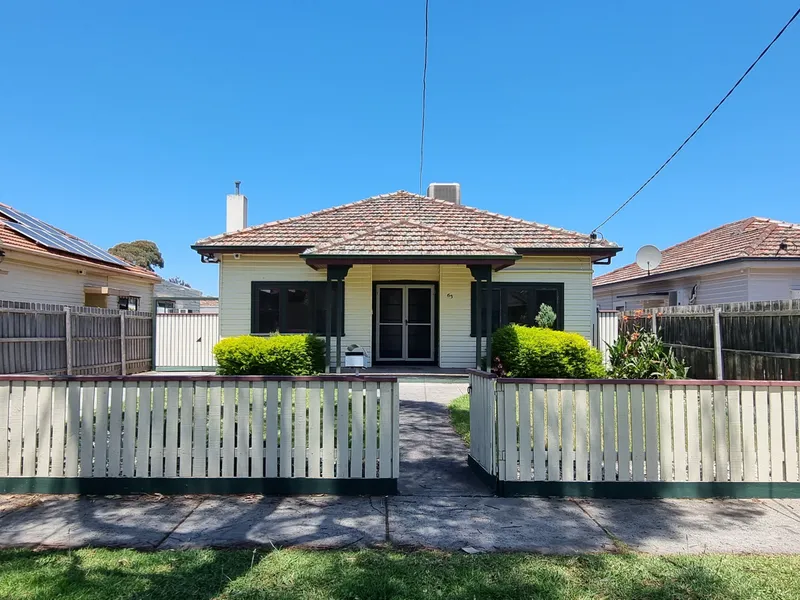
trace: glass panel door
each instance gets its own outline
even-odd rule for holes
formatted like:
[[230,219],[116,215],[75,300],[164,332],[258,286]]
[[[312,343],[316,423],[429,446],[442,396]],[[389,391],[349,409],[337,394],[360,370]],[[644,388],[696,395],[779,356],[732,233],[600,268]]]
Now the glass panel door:
[[434,361],[434,288],[430,285],[405,285],[401,286],[379,285],[375,288],[378,296],[376,304],[377,344],[376,360]]
[[377,324],[378,328],[377,337],[377,360],[394,359],[403,359],[404,355],[404,287],[389,287],[379,286],[376,291],[378,295],[377,308]]
[[409,287],[407,288],[406,353],[406,358],[410,360],[433,360],[433,288],[429,286],[421,287]]

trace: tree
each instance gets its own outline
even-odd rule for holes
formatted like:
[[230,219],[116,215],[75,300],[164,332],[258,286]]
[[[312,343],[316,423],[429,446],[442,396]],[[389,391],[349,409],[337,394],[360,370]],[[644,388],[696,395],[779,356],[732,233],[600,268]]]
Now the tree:
[[539,312],[535,318],[535,321],[538,327],[549,329],[553,328],[558,317],[552,307],[547,304],[541,304]]
[[190,284],[180,277],[176,276],[168,278],[168,282],[188,288],[192,287]]
[[154,267],[164,268],[164,260],[158,247],[154,242],[145,240],[137,240],[137,241],[121,243],[109,249],[110,253],[132,264],[146,269],[150,271],[154,271]]

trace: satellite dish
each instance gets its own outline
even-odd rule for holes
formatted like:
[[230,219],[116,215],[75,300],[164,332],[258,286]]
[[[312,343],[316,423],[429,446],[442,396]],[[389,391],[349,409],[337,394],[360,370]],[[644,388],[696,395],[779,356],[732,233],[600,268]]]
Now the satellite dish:
[[636,255],[636,263],[641,269],[647,271],[648,275],[653,270],[661,264],[662,258],[661,252],[654,245],[645,245],[639,249]]

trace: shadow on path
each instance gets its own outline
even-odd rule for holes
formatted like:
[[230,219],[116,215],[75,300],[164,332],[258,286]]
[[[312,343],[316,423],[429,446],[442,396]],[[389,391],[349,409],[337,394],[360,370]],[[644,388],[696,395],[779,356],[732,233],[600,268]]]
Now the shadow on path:
[[472,473],[467,464],[468,448],[451,427],[448,410],[449,401],[466,392],[466,385],[456,384],[401,383],[400,390],[400,468],[399,491],[401,495],[428,496],[492,496],[491,491]]

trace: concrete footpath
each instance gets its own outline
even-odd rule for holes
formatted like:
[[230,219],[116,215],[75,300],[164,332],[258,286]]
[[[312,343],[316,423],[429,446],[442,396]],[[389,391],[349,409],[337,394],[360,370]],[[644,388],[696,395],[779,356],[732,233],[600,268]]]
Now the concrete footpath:
[[465,384],[402,383],[401,387],[401,464],[400,495],[393,497],[136,496],[125,497],[0,496],[0,547],[60,548],[90,546],[160,549],[211,547],[277,547],[340,548],[386,546],[458,550],[468,546],[481,551],[529,551],[547,553],[568,553],[616,551],[624,545],[638,551],[663,554],[719,552],[730,553],[800,553],[800,500],[660,500],[638,501],[493,497],[466,466],[467,449],[449,425],[447,403],[467,390]]
[[621,543],[636,551],[661,554],[722,552],[727,553],[800,553],[800,500],[726,501],[609,501],[529,498],[523,499],[466,496],[328,497],[195,496],[175,497],[126,497],[0,496],[0,547],[60,548],[89,546],[152,549],[174,549],[208,547],[282,547],[335,548],[391,545],[456,550],[469,546],[484,551],[529,551],[546,553],[613,552]]

